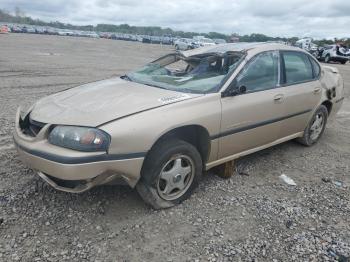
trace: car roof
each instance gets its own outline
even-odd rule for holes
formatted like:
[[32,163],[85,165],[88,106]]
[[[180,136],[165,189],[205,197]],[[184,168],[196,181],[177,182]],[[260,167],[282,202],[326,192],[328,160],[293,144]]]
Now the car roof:
[[208,46],[190,50],[184,51],[179,51],[183,56],[187,57],[209,53],[214,53],[223,54],[227,52],[242,52],[254,49],[257,52],[282,49],[285,50],[296,50],[301,51],[299,47],[288,46],[284,44],[267,42],[240,42],[238,43],[233,43],[221,44],[214,46]]

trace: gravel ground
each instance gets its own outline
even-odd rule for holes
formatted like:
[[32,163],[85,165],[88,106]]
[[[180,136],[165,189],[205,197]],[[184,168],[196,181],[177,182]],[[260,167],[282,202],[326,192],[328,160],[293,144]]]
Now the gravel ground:
[[[15,112],[18,105],[29,105],[39,98],[76,85],[121,74],[169,51],[171,47],[100,39],[10,34],[0,36],[0,261],[337,261],[349,261],[350,251],[350,143],[350,65],[337,65],[345,80],[346,98],[336,120],[328,124],[324,135],[317,145],[307,148],[293,142],[285,143],[240,159],[236,163],[236,174],[228,180],[224,180],[210,173],[206,174],[201,184],[192,197],[179,206],[161,211],[155,211],[145,205],[135,191],[127,187],[117,186],[107,186],[95,188],[88,192],[76,195],[56,191],[41,181],[32,170],[25,167],[18,159],[11,138]],[[282,183],[278,178],[283,173],[294,179],[298,186],[292,187]]]

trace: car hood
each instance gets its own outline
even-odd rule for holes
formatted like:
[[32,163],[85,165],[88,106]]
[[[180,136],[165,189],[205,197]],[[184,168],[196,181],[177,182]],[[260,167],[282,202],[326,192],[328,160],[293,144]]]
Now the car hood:
[[31,119],[39,122],[46,123],[66,125],[93,126],[98,126],[104,123],[133,114],[189,99],[203,95],[200,94],[191,94],[172,91],[140,84],[124,80],[118,77],[87,84],[73,88],[51,95],[40,100],[35,104],[30,114]]

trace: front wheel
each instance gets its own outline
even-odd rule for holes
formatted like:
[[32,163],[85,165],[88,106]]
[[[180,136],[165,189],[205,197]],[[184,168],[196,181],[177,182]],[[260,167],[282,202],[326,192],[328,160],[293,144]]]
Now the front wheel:
[[141,178],[136,187],[138,192],[145,202],[149,204],[156,209],[168,208],[180,203],[189,197],[197,186],[202,174],[202,159],[197,149],[192,145],[184,141],[176,139],[164,141],[154,147],[146,159],[141,174]]
[[325,57],[325,61],[324,59],[325,63],[330,63],[330,56],[328,53]]
[[303,137],[297,139],[298,142],[306,146],[311,146],[317,142],[319,140],[323,133],[326,125],[328,116],[328,112],[327,108],[323,105],[321,105],[316,111],[312,117],[310,121],[304,131]]

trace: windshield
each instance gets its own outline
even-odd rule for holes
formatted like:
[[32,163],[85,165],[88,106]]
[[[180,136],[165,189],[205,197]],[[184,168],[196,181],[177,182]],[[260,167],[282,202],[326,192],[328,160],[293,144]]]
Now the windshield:
[[140,69],[127,74],[128,79],[135,82],[165,89],[183,92],[198,93],[205,93],[217,91],[228,74],[234,71],[241,61],[244,53],[236,52],[232,52],[224,54],[207,54],[198,56],[184,57],[179,54],[172,54],[168,55],[148,64]]

